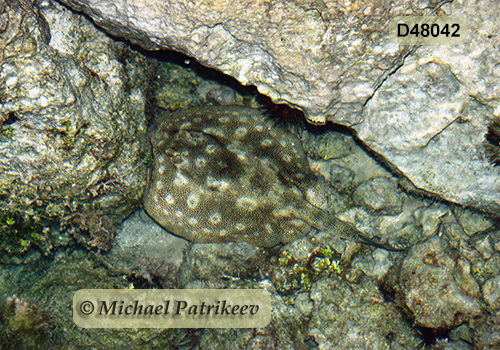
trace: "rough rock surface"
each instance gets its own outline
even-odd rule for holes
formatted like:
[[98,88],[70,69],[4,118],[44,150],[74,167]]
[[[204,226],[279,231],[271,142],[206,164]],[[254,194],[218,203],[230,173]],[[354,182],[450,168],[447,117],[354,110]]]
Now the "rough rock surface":
[[409,51],[390,42],[385,27],[394,16],[406,14],[418,14],[433,8],[440,1],[380,1],[375,7],[371,1],[352,2],[348,1],[321,1],[317,2],[283,1],[259,2],[244,0],[230,4],[223,2],[200,1],[195,4],[185,1],[163,2],[159,1],[65,0],[67,4],[90,15],[98,24],[114,35],[121,36],[148,49],[172,49],[184,52],[202,62],[236,78],[243,84],[255,84],[260,91],[277,102],[286,102],[301,107],[311,119],[322,123],[328,114],[339,119],[352,122],[359,120],[354,112],[358,112],[387,74],[401,64],[401,58]]
[[412,312],[416,324],[422,327],[437,329],[449,329],[471,320],[481,314],[481,304],[479,300],[479,286],[470,273],[470,265],[463,259],[455,260],[444,240],[438,237],[433,237],[427,241],[412,247],[408,255],[403,261],[400,273],[400,284],[396,288],[402,296],[402,302]]
[[455,1],[437,10],[438,15],[448,14],[465,17],[470,27],[468,42],[462,45],[412,48],[394,45],[388,38],[387,25],[393,16],[432,13],[441,1],[380,1],[375,4],[371,1],[259,2],[244,0],[234,3],[200,1],[195,4],[187,1],[170,2],[129,0],[118,2],[111,0],[62,0],[67,4],[90,15],[97,23],[114,35],[124,37],[149,49],[174,49],[190,55],[202,63],[235,77],[243,84],[253,84],[276,102],[284,102],[302,109],[311,121],[320,123],[329,120],[353,126],[366,143],[405,173],[417,187],[456,202],[496,213],[500,212],[500,204],[495,199],[500,190],[498,171],[486,162],[482,145],[487,121],[500,114],[498,46],[494,42],[498,32],[499,9],[494,1]]
[[314,303],[313,315],[309,324],[309,333],[319,345],[319,349],[381,349],[416,348],[415,340],[408,336],[407,329],[408,325],[403,321],[394,304],[384,303],[382,295],[373,283],[366,283],[359,285],[350,285],[346,288],[347,282],[337,278],[325,278],[320,280],[311,288],[310,297]]
[[[123,43],[116,42],[98,30],[87,20],[56,3],[44,2],[34,8],[31,1],[0,1],[0,216],[1,249],[22,250],[33,244],[42,246],[47,250],[66,241],[60,237],[59,227],[75,219],[82,225],[89,224],[82,219],[96,213],[108,216],[116,224],[132,211],[141,197],[146,181],[145,155],[147,151],[146,124],[144,116],[146,71],[147,65],[143,57],[134,52]],[[135,65],[142,68],[131,69]]]
[[370,211],[393,215],[399,214],[402,210],[403,199],[399,194],[395,185],[391,180],[386,177],[375,177],[359,185],[354,192],[353,197],[354,203],[365,208]]

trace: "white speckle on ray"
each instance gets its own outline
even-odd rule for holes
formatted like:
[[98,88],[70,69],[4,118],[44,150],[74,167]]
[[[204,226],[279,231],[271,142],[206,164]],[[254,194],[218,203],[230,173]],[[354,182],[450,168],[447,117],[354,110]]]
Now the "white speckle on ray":
[[253,198],[249,197],[240,197],[236,202],[236,207],[250,211],[252,211],[256,209],[258,205],[257,201]]
[[264,139],[263,141],[262,139],[261,145],[265,147],[268,147],[272,145],[272,140],[268,139]]
[[200,199],[198,195],[194,194],[190,194],[187,199],[187,204],[190,209],[195,209],[198,205]]
[[200,168],[205,166],[206,164],[206,159],[203,157],[197,157],[195,161],[195,165]]
[[235,138],[240,139],[244,137],[247,133],[247,128],[243,126],[241,126],[236,129],[234,134]]
[[221,217],[220,213],[217,212],[213,214],[209,217],[209,221],[213,224],[215,225],[216,224],[220,223],[221,219]]
[[179,172],[177,172],[176,177],[173,182],[175,185],[180,186],[184,186],[189,183],[188,179]]
[[174,197],[170,194],[168,194],[165,199],[166,203],[170,204],[174,204],[175,202],[175,201]]

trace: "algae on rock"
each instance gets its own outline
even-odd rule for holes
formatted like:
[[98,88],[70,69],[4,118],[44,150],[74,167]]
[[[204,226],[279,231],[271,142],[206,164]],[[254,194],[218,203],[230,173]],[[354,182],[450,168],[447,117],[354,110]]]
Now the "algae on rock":
[[116,224],[132,211],[141,197],[146,180],[146,167],[144,160],[147,154],[146,123],[144,116],[146,90],[148,77],[147,62],[123,43],[116,42],[95,28],[90,21],[51,1],[41,2],[38,8],[26,0],[16,0],[0,4],[0,89],[0,220],[1,250],[10,252],[23,251],[33,244],[47,251],[58,245],[67,243],[68,239],[60,236],[62,230],[74,217],[100,211]]

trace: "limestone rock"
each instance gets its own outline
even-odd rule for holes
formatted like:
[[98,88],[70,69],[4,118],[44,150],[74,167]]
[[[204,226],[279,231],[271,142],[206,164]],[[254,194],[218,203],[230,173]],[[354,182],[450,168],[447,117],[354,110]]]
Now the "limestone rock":
[[[32,1],[17,0],[0,3],[0,232],[2,236],[0,249],[11,251],[25,250],[31,245],[38,245],[47,250],[68,242],[60,236],[59,225],[63,226],[76,217],[80,218],[89,213],[101,212],[117,223],[132,211],[141,197],[146,181],[146,125],[144,116],[146,67],[145,61],[124,44],[116,42],[98,30],[87,20],[56,3],[44,2],[38,7],[33,7]],[[140,68],[128,69],[135,65]]]
[[319,349],[345,349],[350,348],[369,349],[415,348],[417,344],[409,331],[408,325],[401,318],[393,304],[383,302],[383,297],[373,282],[348,285],[345,281],[334,278],[323,278],[315,283],[311,289],[311,298],[314,303],[313,315],[309,324],[309,334],[319,343]]
[[364,207],[368,210],[374,212],[378,212],[382,214],[396,215],[402,212],[403,198],[399,193],[394,183],[388,177],[375,177],[360,184],[354,192],[353,197],[355,204]]
[[500,286],[500,275],[498,275],[493,278],[486,281],[483,287],[483,295],[485,300],[489,306],[496,310],[500,309],[500,292],[499,294]]
[[434,237],[413,247],[403,262],[400,273],[400,281],[397,287],[405,305],[413,314],[416,324],[422,327],[437,329],[448,329],[453,328],[481,314],[481,305],[479,301],[479,287],[469,272],[470,266],[463,259],[455,262],[448,249],[444,240],[438,237]]
[[386,26],[391,18],[398,15],[423,13],[424,8],[433,8],[439,1],[381,1],[375,7],[371,1],[352,2],[326,1],[312,2],[286,1],[257,2],[249,0],[240,1],[229,6],[223,2],[200,1],[195,4],[185,1],[162,2],[158,1],[134,1],[64,0],[68,5],[89,15],[101,26],[114,35],[122,36],[148,49],[172,49],[184,52],[202,62],[236,78],[243,84],[255,84],[259,90],[277,102],[285,101],[303,109],[313,121],[324,122],[326,115],[334,115],[339,119],[354,121],[363,104],[372,94],[388,73],[401,63],[401,58],[408,50],[389,41]]

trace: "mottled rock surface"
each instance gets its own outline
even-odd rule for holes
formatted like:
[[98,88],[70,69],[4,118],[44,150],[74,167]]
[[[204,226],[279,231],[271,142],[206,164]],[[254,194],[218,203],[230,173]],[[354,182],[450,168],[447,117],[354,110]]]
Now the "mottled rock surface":
[[479,300],[479,286],[470,273],[470,266],[467,261],[458,259],[452,255],[444,240],[436,236],[427,241],[412,247],[408,255],[404,260],[402,264],[398,289],[401,295],[403,304],[412,312],[416,324],[423,327],[437,329],[449,329],[469,321],[481,314],[481,304]]
[[320,280],[311,288],[310,297],[314,303],[313,316],[309,324],[309,335],[312,335],[319,345],[319,349],[350,349],[354,348],[365,349],[395,349],[402,348],[407,349],[416,348],[416,340],[407,334],[408,324],[404,322],[393,304],[383,303],[383,296],[373,283],[364,283],[360,285],[351,285],[346,289],[346,281],[334,278],[325,278]]
[[[440,1],[364,1],[268,2],[240,1],[229,6],[223,2],[197,2],[177,1],[165,3],[159,1],[63,0],[66,4],[86,13],[110,33],[123,37],[148,49],[172,49],[180,51],[239,80],[243,84],[253,84],[276,102],[284,102],[302,109],[311,121],[320,123],[328,120],[352,126],[366,143],[397,167],[419,188],[436,194],[446,199],[495,213],[500,212],[500,206],[497,195],[500,191],[500,178],[497,170],[487,163],[482,145],[487,121],[500,114],[499,83],[500,76],[499,49],[495,43],[498,31],[499,10],[495,1],[454,1],[433,12]],[[457,46],[425,46],[418,49],[394,45],[389,39],[387,25],[393,16],[429,14],[464,16],[470,27],[469,38],[465,44]]]
[[485,349],[492,350],[500,348],[500,316],[496,315],[489,315],[476,319],[473,323],[473,329],[474,341],[475,349]]
[[81,15],[76,14],[59,4],[47,1],[34,8],[31,1],[0,1],[0,232],[2,236],[0,248],[11,251],[24,250],[34,244],[49,250],[58,245],[67,243],[67,239],[60,236],[59,225],[67,226],[74,220],[83,226],[89,225],[88,219],[98,212],[116,224],[132,211],[141,197],[146,181],[146,166],[144,162],[147,150],[146,127],[144,112],[146,84],[148,77],[146,60],[123,43],[116,42],[100,31]]
[[354,202],[357,205],[362,206],[369,211],[378,212],[382,214],[387,214],[394,215],[399,214],[402,210],[403,198],[399,194],[395,184],[388,177],[375,177],[359,185],[354,192],[353,196]]
[[319,122],[324,121],[326,115],[335,115],[340,119],[353,121],[357,119],[354,112],[358,112],[387,74],[401,63],[401,59],[408,49],[394,45],[388,38],[385,27],[392,17],[409,13],[423,13],[425,8],[431,8],[440,1],[383,1],[374,6],[371,1],[352,2],[324,1],[316,2],[282,1],[260,2],[245,0],[234,3],[200,1],[194,4],[187,1],[161,2],[126,1],[122,2],[90,0],[65,0],[67,4],[90,15],[98,24],[114,35],[122,36],[149,49],[173,49],[181,51],[212,67],[216,68],[236,78],[243,84],[254,84],[263,93],[277,102],[286,101],[305,110],[310,118]]
[[386,80],[375,93],[362,112],[362,122],[355,127],[362,139],[372,148],[398,167],[418,187],[439,195],[449,200],[479,208],[494,213],[500,213],[500,171],[487,162],[483,145],[487,123],[500,113],[500,71],[498,38],[500,10],[494,1],[455,1],[445,7],[445,13],[464,17],[469,23],[469,39],[463,45],[451,46],[420,47],[407,58],[403,66]]
[[500,310],[500,275],[498,275],[486,281],[483,286],[483,295],[486,302],[491,307],[496,310]]

